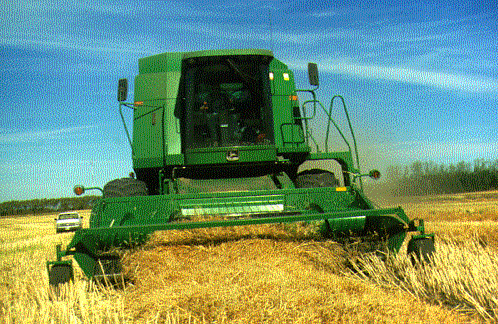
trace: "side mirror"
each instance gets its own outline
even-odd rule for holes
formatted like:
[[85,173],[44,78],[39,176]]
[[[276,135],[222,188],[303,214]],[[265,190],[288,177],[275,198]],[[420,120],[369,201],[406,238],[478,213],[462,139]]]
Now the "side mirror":
[[308,63],[308,73],[309,81],[310,85],[315,86],[319,86],[319,75],[317,65],[316,63]]
[[125,101],[127,98],[128,84],[128,80],[126,79],[119,79],[118,86],[118,95],[117,97],[119,102]]

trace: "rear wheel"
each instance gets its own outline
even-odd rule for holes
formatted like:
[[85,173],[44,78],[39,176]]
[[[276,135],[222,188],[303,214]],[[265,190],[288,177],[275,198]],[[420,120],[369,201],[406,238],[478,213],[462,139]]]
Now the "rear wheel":
[[306,170],[299,173],[297,175],[295,183],[297,188],[305,188],[328,187],[335,187],[339,186],[339,181],[332,172],[326,170],[318,169],[313,169],[309,170]]
[[109,182],[104,186],[103,190],[103,194],[104,198],[123,197],[144,196],[148,195],[148,191],[145,182],[132,178],[122,178],[120,179],[116,179]]

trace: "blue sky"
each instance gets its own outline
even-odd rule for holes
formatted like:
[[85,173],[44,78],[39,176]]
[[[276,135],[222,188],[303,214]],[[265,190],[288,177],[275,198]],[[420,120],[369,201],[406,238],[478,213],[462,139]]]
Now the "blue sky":
[[352,1],[213,1],[17,1],[3,0],[0,7],[0,201],[71,196],[73,184],[104,186],[107,181],[127,175],[131,170],[131,154],[119,117],[116,96],[117,79],[125,77],[132,81],[138,70],[137,58],[164,52],[227,48],[264,48],[273,50],[276,57],[295,69],[298,87],[307,88],[306,66],[309,61],[317,62],[320,70],[319,98],[326,104],[335,93],[345,97],[357,134],[363,168],[378,167],[382,172],[388,165],[414,162],[418,160],[449,164],[463,160],[471,163],[475,158],[498,159],[498,9],[496,1],[404,1],[400,2],[362,1],[360,5]]

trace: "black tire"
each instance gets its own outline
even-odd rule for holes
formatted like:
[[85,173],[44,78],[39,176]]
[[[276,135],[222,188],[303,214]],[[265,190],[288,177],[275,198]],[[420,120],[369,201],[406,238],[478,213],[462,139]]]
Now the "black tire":
[[410,257],[412,264],[416,264],[418,260],[418,262],[422,262],[429,263],[430,261],[430,257],[435,253],[435,249],[434,240],[432,237],[422,238],[412,239],[408,242],[407,253]]
[[295,184],[297,188],[305,188],[328,187],[335,187],[339,186],[339,182],[333,173],[329,171],[320,169],[313,169],[309,170],[306,170],[299,173],[296,178]]
[[103,194],[104,198],[123,197],[144,196],[148,196],[148,191],[145,182],[132,178],[122,178],[120,179],[116,179],[109,182],[104,186],[103,190]]
[[50,270],[49,273],[49,284],[52,286],[57,287],[59,284],[63,284],[72,280],[73,278],[73,270],[71,265],[53,265]]

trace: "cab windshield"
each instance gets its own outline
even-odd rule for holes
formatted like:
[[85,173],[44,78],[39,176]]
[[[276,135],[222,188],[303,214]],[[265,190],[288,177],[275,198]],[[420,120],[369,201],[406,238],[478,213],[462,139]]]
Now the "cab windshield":
[[222,56],[191,59],[184,62],[184,71],[180,88],[183,93],[181,105],[184,148],[189,149],[229,146],[267,145],[274,144],[271,109],[270,88],[268,77],[268,57],[260,56]]
[[75,213],[71,213],[69,214],[60,214],[58,217],[59,220],[76,219],[80,218],[79,217],[79,215]]

